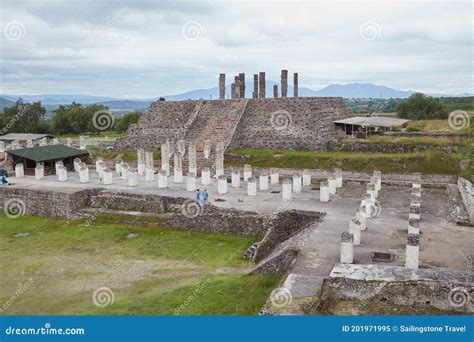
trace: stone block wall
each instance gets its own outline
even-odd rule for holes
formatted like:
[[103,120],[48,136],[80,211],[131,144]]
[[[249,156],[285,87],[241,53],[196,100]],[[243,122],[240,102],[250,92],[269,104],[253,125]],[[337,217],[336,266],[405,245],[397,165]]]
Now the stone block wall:
[[[186,138],[189,144],[192,140],[198,147],[206,139],[210,139],[215,134],[207,133],[205,137],[206,132],[202,126],[202,122],[208,122],[213,113],[205,109],[212,108],[213,112],[226,111],[226,107],[244,108],[242,114],[230,116],[238,121],[227,120],[223,123],[229,125],[228,129],[220,129],[230,136],[219,138],[225,141],[230,141],[228,148],[232,149],[249,147],[283,149],[325,149],[325,144],[329,141],[336,138],[336,128],[333,121],[351,116],[351,111],[345,107],[342,98],[334,97],[302,97],[298,98],[268,98],[248,99],[243,103],[241,99],[229,100],[197,100],[162,102],[154,102],[147,113],[142,116],[138,123],[129,127],[127,135],[116,140],[115,149],[159,148],[161,143],[167,140]],[[219,127],[220,123],[209,122],[206,127]],[[195,141],[198,136],[201,141]]]
[[297,150],[325,149],[325,144],[330,140],[336,138],[336,128],[333,121],[351,116],[351,111],[345,107],[342,98],[330,97],[305,97],[301,98],[290,98],[256,99],[249,102],[232,139],[229,149],[248,148],[292,149]]
[[77,219],[82,217],[80,210],[88,205],[90,197],[99,191],[98,189],[90,189],[71,192],[66,192],[50,191],[34,189],[26,189],[8,187],[4,188],[0,188],[0,206],[4,207],[8,201],[17,203],[21,209],[23,214],[28,215],[36,215],[40,216],[61,218],[68,219]]
[[465,179],[459,176],[458,181],[458,186],[465,208],[467,211],[471,225],[474,225],[474,200],[472,187],[472,183]]

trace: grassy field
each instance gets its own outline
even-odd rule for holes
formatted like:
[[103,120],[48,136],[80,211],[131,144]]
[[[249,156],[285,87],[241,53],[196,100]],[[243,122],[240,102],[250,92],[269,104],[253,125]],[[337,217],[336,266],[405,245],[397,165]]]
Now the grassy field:
[[115,138],[123,136],[127,133],[124,132],[106,131],[97,134],[95,133],[72,134],[66,134],[58,136],[59,139],[64,139],[68,138],[77,139],[82,135],[87,136],[90,138],[96,138],[94,139],[107,137],[111,138]]
[[335,151],[331,152],[313,151],[264,150],[258,149],[241,149],[239,150],[230,151],[230,153],[251,157],[248,161],[242,162],[225,162],[229,166],[240,166],[248,163],[255,167],[271,167],[309,169],[332,169],[337,167],[350,171],[371,172],[376,169],[385,172],[403,173],[418,172],[433,174],[442,174],[465,175],[473,170],[462,170],[460,164],[463,157],[459,154],[454,154],[442,151],[415,152],[409,153],[372,153]]
[[[248,276],[243,274],[253,266],[241,258],[241,254],[259,238],[250,237],[168,230],[151,225],[142,227],[130,224],[107,224],[96,221],[90,226],[85,226],[82,222],[26,216],[12,219],[0,215],[0,274],[0,315],[30,314],[100,314],[149,315],[180,314],[184,315],[219,314],[254,314],[258,312],[279,280],[276,276]],[[112,291],[114,299],[113,303],[104,307],[94,305],[94,291],[107,286]],[[106,296],[95,296],[99,304],[110,303]],[[14,237],[18,232],[30,234],[23,237]],[[98,290],[101,294],[112,294],[107,290]],[[18,294],[20,288],[23,293]]]
[[[137,161],[137,151],[132,150],[118,151],[108,151],[101,148],[91,147],[87,147],[88,151],[92,153],[97,157],[106,160],[111,160],[119,158],[125,161]],[[154,159],[156,160],[160,159],[161,155],[160,154],[160,150],[153,150]]]

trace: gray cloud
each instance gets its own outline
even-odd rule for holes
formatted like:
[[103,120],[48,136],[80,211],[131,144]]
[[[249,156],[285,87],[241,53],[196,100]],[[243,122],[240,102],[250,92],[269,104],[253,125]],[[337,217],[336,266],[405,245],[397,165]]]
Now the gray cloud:
[[[300,72],[300,85],[318,88],[334,83],[361,81],[382,84],[402,89],[450,93],[472,92],[472,4],[468,2],[372,2],[348,3],[344,2],[228,1],[90,1],[77,2],[51,1],[2,2],[1,93],[73,93],[136,97],[150,97],[215,86],[219,71],[228,73],[268,71],[267,78],[277,80],[282,68]],[[18,22],[24,27],[24,38],[10,41],[4,33],[7,23]],[[183,36],[183,25],[197,22],[197,40]],[[375,22],[376,39],[364,39],[361,27]]]

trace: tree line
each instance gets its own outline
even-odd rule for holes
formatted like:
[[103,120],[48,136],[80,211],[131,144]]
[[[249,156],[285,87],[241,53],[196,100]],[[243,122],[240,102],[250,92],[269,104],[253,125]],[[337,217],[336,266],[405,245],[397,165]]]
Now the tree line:
[[[75,102],[67,105],[61,105],[53,111],[53,115],[51,119],[45,119],[46,109],[40,104],[42,102],[24,103],[20,98],[13,107],[5,107],[0,116],[0,126],[8,128],[8,132],[23,133],[38,133],[58,135],[74,134],[97,134],[102,131],[95,126],[93,121],[94,113],[101,111],[108,111],[108,107],[100,104],[83,105]],[[130,124],[136,123],[142,113],[135,110],[120,117],[114,117],[112,126],[106,130],[120,133],[126,131]]]

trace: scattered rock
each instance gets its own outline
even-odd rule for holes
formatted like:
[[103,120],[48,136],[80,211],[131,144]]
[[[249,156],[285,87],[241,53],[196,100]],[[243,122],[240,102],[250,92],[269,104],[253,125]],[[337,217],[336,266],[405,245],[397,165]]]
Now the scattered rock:
[[130,233],[128,234],[127,234],[126,238],[129,239],[137,237],[139,235],[136,233]]
[[16,233],[15,236],[16,237],[25,237],[30,235],[31,234],[24,232],[26,233],[24,233],[18,232],[20,233]]

